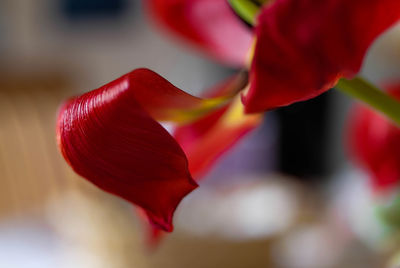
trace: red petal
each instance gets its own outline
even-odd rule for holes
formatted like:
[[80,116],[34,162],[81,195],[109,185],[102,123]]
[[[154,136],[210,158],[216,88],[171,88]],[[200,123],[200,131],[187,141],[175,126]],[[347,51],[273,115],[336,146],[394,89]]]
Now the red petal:
[[209,53],[216,58],[229,64],[238,65],[243,65],[248,51],[251,45],[252,36],[251,32],[234,14],[226,0],[148,0],[148,5],[155,18],[165,27],[177,34],[181,37]]
[[276,2],[265,8],[260,15],[256,30],[257,36],[257,42],[250,77],[251,87],[247,95],[243,97],[247,112],[257,112],[291,104],[295,102],[310,99],[326,91],[336,83],[337,79],[343,76],[349,78],[358,73],[365,54],[374,39],[400,19],[400,1],[392,0],[276,0]]
[[[244,108],[240,101],[239,96],[228,105],[219,109],[196,121],[190,124],[177,128],[174,133],[174,137],[182,147],[188,157],[190,172],[197,181],[220,157],[234,145],[246,134],[257,127],[260,123],[262,118],[261,114],[247,115],[244,114]],[[240,82],[240,79],[233,79],[212,90],[210,95],[214,95],[223,94],[226,89],[232,87],[232,82],[234,84]]]
[[170,108],[171,102],[158,101],[154,95],[154,99],[148,100],[143,97],[154,94],[149,92],[163,92],[167,95],[176,96],[179,101],[180,97],[191,99],[179,91],[164,79],[149,70],[141,69],[132,72],[100,88],[68,101],[61,109],[58,120],[57,136],[60,148],[65,158],[76,172],[107,192],[117,195],[143,208],[154,225],[166,231],[172,231],[172,216],[181,199],[197,187],[188,170],[188,164],[185,154],[170,134],[148,114],[156,114],[163,108]]
[[[349,151],[356,161],[372,174],[372,180],[374,188],[378,190],[383,190],[391,187],[399,183],[400,179],[400,128],[394,125],[383,116],[365,106],[358,105],[353,109],[349,124]],[[400,100],[400,85],[391,89],[390,92]]]

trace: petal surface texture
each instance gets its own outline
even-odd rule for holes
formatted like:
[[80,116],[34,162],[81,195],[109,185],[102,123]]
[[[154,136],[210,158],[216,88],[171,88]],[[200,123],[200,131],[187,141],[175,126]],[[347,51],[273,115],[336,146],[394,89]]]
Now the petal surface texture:
[[324,92],[333,86],[340,77],[351,78],[359,72],[365,54],[374,39],[400,19],[400,1],[395,0],[277,0],[273,3],[265,7],[259,15],[256,29],[257,41],[252,64],[250,77],[251,87],[247,94],[243,96],[243,101],[246,106],[246,112],[258,112],[288,105],[292,103],[312,98]]
[[230,65],[239,66],[244,65],[248,51],[251,46],[252,38],[251,30],[238,19],[230,7],[226,0],[146,0],[147,3],[153,17],[163,26],[187,41],[208,53],[215,58]]
[[[389,121],[382,115],[365,106],[359,104],[353,109],[351,117],[349,121],[349,144],[350,152],[357,162],[371,174],[373,187],[377,190],[389,189],[399,183],[400,179],[400,129]],[[400,86],[395,87],[390,87],[389,93],[400,99]]]
[[[57,136],[59,145],[63,155],[67,161],[77,173],[105,191],[121,197],[143,208],[153,225],[165,231],[172,231],[172,216],[181,199],[197,187],[189,172],[187,159],[183,151],[171,135],[157,122],[149,115],[157,115],[163,109],[167,110],[174,106],[178,106],[182,99],[195,102],[199,100],[178,89],[157,74],[147,69],[138,69],[104,86],[68,101],[61,109],[58,119]],[[154,98],[148,99],[149,95]]]

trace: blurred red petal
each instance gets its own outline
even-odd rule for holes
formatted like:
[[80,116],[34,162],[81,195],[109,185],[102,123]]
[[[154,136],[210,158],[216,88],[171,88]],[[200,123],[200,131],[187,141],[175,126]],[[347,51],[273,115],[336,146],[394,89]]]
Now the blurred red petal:
[[258,112],[313,98],[334,86],[338,78],[343,77],[350,78],[359,72],[365,54],[374,39],[400,19],[400,1],[396,0],[282,0],[277,0],[272,4],[265,7],[258,18],[258,24],[256,28],[257,42],[250,77],[251,86],[249,91],[243,98],[246,108],[246,112]]
[[[244,110],[237,107],[242,104],[238,99],[233,106],[217,111],[203,119],[197,121],[191,125],[180,127],[174,132],[174,136],[181,145],[188,156],[189,166],[190,171],[196,180],[200,179],[212,166],[218,159],[234,145],[246,134],[257,127],[260,124],[262,116],[258,114],[252,115],[244,115]],[[236,109],[240,109],[241,112],[236,112]]]
[[251,30],[238,19],[230,7],[226,0],[148,0],[148,6],[153,16],[165,27],[176,34],[210,54],[217,59],[230,64],[240,66],[245,63],[247,53],[251,45],[252,36]]
[[[246,134],[257,127],[260,123],[262,118],[261,114],[248,115],[244,114],[244,108],[238,96],[236,99],[227,105],[197,120],[190,124],[179,127],[174,131],[174,137],[182,147],[188,157],[189,163],[189,169],[195,180],[199,180],[212,166],[218,159],[234,145]],[[241,75],[232,79],[211,90],[207,95],[212,96],[220,94],[225,94],[226,90],[241,82]]]
[[[158,114],[162,108],[168,109],[172,105],[173,101],[158,100],[155,94],[153,99],[147,99],[149,92],[160,92],[179,102],[181,97],[187,100],[191,99],[155,73],[145,69],[138,69],[100,88],[70,100],[62,107],[58,118],[57,135],[59,145],[64,157],[76,172],[103,190],[119,196],[143,208],[155,227],[168,231],[172,231],[172,216],[181,199],[197,187],[189,172],[187,159],[183,151],[170,134],[148,114]],[[160,98],[166,97],[161,94]]]
[[[375,189],[380,190],[389,189],[399,183],[400,179],[400,129],[389,121],[384,116],[365,106],[358,105],[353,108],[348,125],[349,131],[349,152],[361,166],[370,172],[372,176],[372,182]],[[394,87],[390,87],[390,93],[400,99],[400,85]]]

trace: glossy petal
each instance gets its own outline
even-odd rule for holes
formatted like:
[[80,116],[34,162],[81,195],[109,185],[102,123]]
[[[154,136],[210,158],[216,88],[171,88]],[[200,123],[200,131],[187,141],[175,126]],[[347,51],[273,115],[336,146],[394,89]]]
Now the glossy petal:
[[242,97],[246,107],[246,112],[258,112],[271,109],[312,98],[324,92],[333,86],[340,77],[351,78],[359,72],[365,54],[368,48],[377,37],[400,19],[400,1],[392,0],[276,0],[273,4],[266,6],[259,16],[256,30],[257,40],[250,78],[251,86],[249,92]]
[[152,14],[162,25],[181,37],[220,60],[229,64],[240,66],[245,63],[247,53],[251,45],[252,35],[250,29],[243,24],[236,16],[230,7],[226,0],[147,0],[148,6]]
[[[150,115],[160,115],[162,109],[168,110],[175,105],[179,105],[182,100],[189,101],[193,98],[174,87],[164,79],[149,70],[139,69],[128,74],[98,89],[72,99],[65,103],[59,114],[57,129],[58,142],[63,155],[70,165],[77,173],[102,189],[125,199],[143,208],[153,225],[166,231],[172,231],[172,216],[181,199],[197,187],[189,172],[187,159],[183,151],[170,134],[157,122]],[[171,100],[167,101],[169,95]]]
[[[349,123],[349,152],[362,167],[369,171],[372,176],[372,183],[375,189],[380,190],[389,189],[400,182],[400,129],[389,121],[382,115],[371,109],[361,105],[357,105],[352,111]],[[389,91],[400,100],[400,85],[395,88],[393,88]]]

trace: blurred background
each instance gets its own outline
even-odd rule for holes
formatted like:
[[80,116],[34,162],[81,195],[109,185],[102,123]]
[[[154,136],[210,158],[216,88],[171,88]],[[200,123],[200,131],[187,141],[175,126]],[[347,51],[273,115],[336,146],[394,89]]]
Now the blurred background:
[[[349,163],[345,150],[345,122],[351,101],[334,90],[313,100],[269,113],[264,123],[244,139],[216,165],[198,189],[183,201],[176,214],[174,233],[164,237],[156,250],[149,250],[145,242],[148,231],[136,217],[131,205],[100,191],[74,174],[58,153],[55,138],[55,119],[58,107],[65,98],[96,88],[136,68],[146,67],[154,70],[182,89],[196,95],[236,72],[221,65],[178,42],[157,27],[147,15],[142,2],[135,0],[1,0],[0,8],[0,267],[80,267],[84,268],[211,267],[277,267],[288,268],[383,267],[396,248],[396,242],[376,216],[376,203],[372,198],[366,175]],[[362,73],[374,82],[400,79],[400,30],[398,26],[385,35],[371,48]]]

